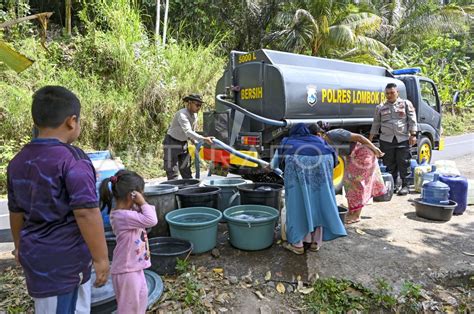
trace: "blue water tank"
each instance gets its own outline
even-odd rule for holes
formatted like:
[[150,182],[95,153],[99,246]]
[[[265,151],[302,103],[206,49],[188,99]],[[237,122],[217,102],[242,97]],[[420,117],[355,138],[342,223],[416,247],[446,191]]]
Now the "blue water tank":
[[450,176],[440,175],[439,178],[440,181],[448,185],[450,189],[449,194],[449,199],[455,201],[457,204],[453,212],[453,215],[459,215],[463,214],[467,207],[468,183],[467,177],[459,176]]
[[[96,151],[87,153],[87,154],[91,160],[96,171],[97,180],[96,183],[96,191],[99,199],[99,188],[102,181],[107,178],[114,175],[118,170],[124,169],[123,163],[118,159],[114,159],[109,150],[105,151]],[[102,212],[103,221],[105,226],[110,226],[110,222],[108,213],[110,209],[105,208]]]
[[435,173],[433,181],[423,184],[422,188],[422,192],[421,194],[423,202],[433,204],[449,204],[449,193],[450,189],[448,185],[439,181],[439,174]]

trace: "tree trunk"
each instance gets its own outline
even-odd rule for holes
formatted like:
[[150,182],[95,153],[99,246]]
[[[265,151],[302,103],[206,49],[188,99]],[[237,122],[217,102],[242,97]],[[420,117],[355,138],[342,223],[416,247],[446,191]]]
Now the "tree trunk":
[[161,1],[159,0],[157,0],[156,7],[156,19],[155,32],[155,36],[156,46],[160,45],[159,44],[160,30],[160,11]]
[[165,9],[164,21],[163,38],[163,46],[165,46],[167,33],[168,14],[169,8],[169,0],[166,0]]
[[65,21],[66,31],[67,35],[71,35],[72,22],[71,11],[72,4],[72,0],[65,0]]

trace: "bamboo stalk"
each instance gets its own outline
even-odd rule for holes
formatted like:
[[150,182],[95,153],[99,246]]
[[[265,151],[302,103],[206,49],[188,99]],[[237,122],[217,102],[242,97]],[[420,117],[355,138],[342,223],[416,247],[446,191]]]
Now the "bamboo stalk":
[[166,0],[165,10],[164,21],[163,39],[163,45],[164,47],[166,42],[167,28],[168,18],[169,4],[169,0]]
[[72,22],[71,11],[72,4],[72,0],[65,0],[65,14],[66,18],[65,22],[66,30],[67,35],[71,35]]
[[156,46],[160,45],[159,44],[160,26],[160,11],[161,1],[159,0],[157,0],[156,9],[156,17],[155,34]]

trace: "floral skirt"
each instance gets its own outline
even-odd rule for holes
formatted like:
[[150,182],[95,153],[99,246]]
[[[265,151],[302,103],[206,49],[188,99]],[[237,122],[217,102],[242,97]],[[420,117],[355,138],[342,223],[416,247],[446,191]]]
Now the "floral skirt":
[[375,155],[371,149],[361,143],[357,143],[350,155],[346,157],[346,168],[343,183],[349,207],[349,211],[355,211],[359,210],[368,203],[369,200],[373,197],[382,195],[386,193],[386,190],[378,163]]

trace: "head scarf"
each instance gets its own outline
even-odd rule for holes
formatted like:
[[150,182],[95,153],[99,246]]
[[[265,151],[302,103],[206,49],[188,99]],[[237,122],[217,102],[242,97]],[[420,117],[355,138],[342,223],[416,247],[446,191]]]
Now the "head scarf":
[[337,158],[335,150],[325,141],[321,138],[317,136],[311,134],[307,126],[302,123],[298,123],[290,129],[289,137],[283,138],[279,152],[280,156],[295,155],[302,155],[309,156],[324,155],[331,154],[334,159],[334,165],[338,164],[337,163]]

